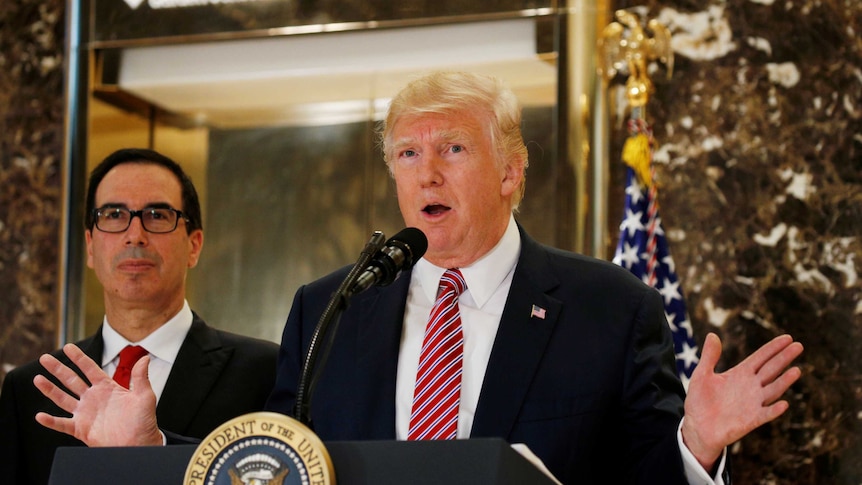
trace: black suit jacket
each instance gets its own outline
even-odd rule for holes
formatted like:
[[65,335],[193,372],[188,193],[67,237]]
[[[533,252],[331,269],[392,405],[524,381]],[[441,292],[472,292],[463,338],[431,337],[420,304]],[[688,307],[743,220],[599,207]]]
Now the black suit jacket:
[[[236,416],[262,410],[275,380],[277,347],[274,343],[221,331],[208,326],[195,314],[192,326],[178,354],[157,407],[157,417],[160,428],[184,435],[202,439],[218,426]],[[61,416],[65,413],[43,396],[33,384],[35,374],[45,374],[44,368],[36,361],[17,368],[7,374],[0,397],[0,482],[18,485],[47,484],[55,449],[61,446],[84,446],[81,442],[67,435],[44,428],[35,421],[34,417],[38,410]],[[76,344],[97,363],[101,361],[104,342],[100,332]],[[68,365],[69,361],[60,350],[52,353]]]
[[[675,370],[672,341],[660,295],[628,272],[610,263],[542,246],[521,231],[522,248],[489,361],[470,437],[501,437],[512,443],[526,443],[562,482],[570,484],[685,484],[682,462],[675,434],[682,415],[684,392]],[[310,413],[314,430],[324,440],[370,440],[395,438],[395,394],[396,368],[410,274],[404,274],[389,287],[373,288],[355,297],[339,321],[338,333],[314,393]],[[347,273],[345,269],[298,289],[285,329],[279,355],[278,381],[266,408],[292,415],[301,362],[313,330],[330,296]],[[531,316],[533,305],[546,310],[545,318]]]

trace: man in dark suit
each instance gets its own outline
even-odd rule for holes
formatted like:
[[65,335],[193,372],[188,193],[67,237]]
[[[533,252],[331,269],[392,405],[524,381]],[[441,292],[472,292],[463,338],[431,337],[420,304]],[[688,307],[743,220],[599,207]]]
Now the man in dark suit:
[[[87,261],[103,285],[106,315],[102,326],[96,334],[75,344],[89,357],[112,375],[123,348],[132,343],[146,349],[150,377],[157,401],[156,416],[163,429],[200,439],[229,419],[250,412],[261,410],[274,382],[277,346],[273,343],[232,334],[209,327],[200,317],[192,312],[185,298],[186,269],[196,266],[203,242],[200,204],[192,182],[177,163],[151,150],[123,149],[111,154],[91,173],[86,204]],[[34,376],[48,374],[38,361],[14,369],[6,376],[0,396],[0,472],[4,484],[46,484],[56,448],[63,446],[83,446],[82,441],[40,425],[34,418],[39,411],[59,415],[63,412],[33,386]],[[59,350],[52,354],[68,364],[70,360]]]
[[[610,263],[542,246],[529,237],[512,217],[523,195],[527,153],[520,132],[520,112],[513,94],[494,79],[463,73],[435,73],[412,82],[393,99],[381,134],[386,160],[397,187],[398,201],[406,225],[421,229],[428,236],[428,250],[412,270],[390,286],[370,290],[354,298],[339,321],[338,334],[316,387],[309,413],[315,432],[324,440],[411,439],[422,392],[415,382],[424,380],[425,327],[448,269],[458,269],[467,287],[458,296],[462,337],[461,381],[450,438],[501,437],[512,443],[525,443],[564,484],[624,483],[661,484],[725,482],[724,447],[787,409],[779,397],[800,375],[798,369],[783,370],[803,349],[788,336],[779,337],[732,370],[720,375],[712,373],[721,351],[716,335],[708,336],[699,370],[691,381],[688,401],[675,370],[672,341],[659,294],[624,270]],[[276,387],[267,405],[268,410],[293,413],[301,366],[315,326],[330,297],[346,275],[346,269],[298,289],[282,338]]]
[[[720,374],[713,372],[721,352],[719,339],[711,333],[705,341],[700,364],[691,379],[687,398],[676,374],[671,340],[659,294],[613,264],[538,245],[516,224],[513,214],[523,195],[527,156],[520,130],[520,112],[515,96],[496,79],[465,73],[435,73],[412,82],[392,100],[382,134],[385,158],[397,185],[399,205],[406,224],[420,229],[428,237],[428,250],[413,268],[388,288],[373,288],[355,297],[339,321],[338,334],[316,386],[309,412],[314,430],[322,440],[348,440],[501,437],[513,443],[526,443],[563,483],[699,484],[726,483],[725,448],[753,429],[783,413],[789,404],[779,398],[800,375],[799,368],[787,368],[803,349],[787,335],[774,338],[734,368]],[[298,289],[283,335],[276,384],[266,409],[293,415],[302,363],[314,328],[329,299],[346,274],[345,269]],[[109,423],[110,407],[86,410],[103,391],[131,401],[145,393],[148,382],[140,364],[133,371],[132,382],[142,389],[128,392],[111,385],[101,371],[78,354],[72,358],[94,382],[91,388],[60,366],[49,362],[51,372],[74,381],[78,401],[39,381],[41,391],[82,414],[71,420],[39,415],[40,422],[63,432],[82,434]],[[141,405],[129,413],[123,436],[96,436],[95,443],[135,444],[135,437],[156,435],[152,411]],[[425,420],[425,395],[441,396],[431,400],[432,421]],[[426,352],[450,341],[454,345],[429,359]],[[430,377],[442,362],[440,393]]]

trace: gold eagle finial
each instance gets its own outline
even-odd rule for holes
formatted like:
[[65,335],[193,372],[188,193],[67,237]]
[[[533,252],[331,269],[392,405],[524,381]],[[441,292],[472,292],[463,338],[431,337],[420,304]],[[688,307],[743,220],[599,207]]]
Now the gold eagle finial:
[[639,16],[628,10],[616,10],[615,15],[617,21],[609,24],[603,31],[598,41],[599,59],[599,72],[607,82],[621,72],[628,75],[625,85],[625,94],[631,110],[631,122],[636,127],[623,146],[622,160],[633,169],[642,183],[649,188],[653,183],[651,169],[652,152],[654,143],[650,132],[646,127],[645,110],[650,94],[655,90],[646,68],[651,61],[658,60],[666,65],[668,78],[672,77],[673,63],[673,55],[670,31],[662,24],[654,19],[647,22],[645,31]]
[[647,66],[650,61],[659,60],[667,66],[668,78],[672,77],[673,63],[673,52],[670,44],[671,34],[665,26],[653,18],[647,24],[648,31],[652,33],[652,37],[648,37],[638,16],[627,10],[616,10],[615,15],[618,21],[610,23],[603,31],[599,39],[600,72],[608,81],[620,72],[628,71],[628,79],[626,83],[626,95],[631,107],[644,107],[653,88],[647,72]]

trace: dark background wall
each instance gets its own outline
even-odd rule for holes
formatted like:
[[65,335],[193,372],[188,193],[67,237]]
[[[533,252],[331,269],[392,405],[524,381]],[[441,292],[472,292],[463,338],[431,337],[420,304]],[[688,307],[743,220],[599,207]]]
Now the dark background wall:
[[[839,0],[638,0],[618,2],[622,6],[642,5],[672,30],[676,44],[676,60],[672,80],[666,80],[663,69],[652,76],[657,88],[647,110],[660,146],[656,157],[661,211],[699,345],[708,331],[717,332],[725,344],[725,364],[735,363],[776,334],[790,333],[807,347],[801,359],[804,376],[786,397],[791,405],[787,415],[761,428],[732,448],[736,484],[857,484],[862,482],[862,358],[860,354],[862,229],[862,2]],[[624,182],[620,179],[611,186],[619,189]]]
[[57,347],[58,264],[60,234],[64,105],[63,91],[65,6],[63,0],[21,0],[0,5],[0,366],[0,378],[13,366],[33,359],[41,353]]
[[[656,155],[662,215],[699,345],[708,331],[718,332],[725,344],[724,366],[734,363],[776,334],[790,332],[807,347],[801,361],[805,377],[787,394],[792,409],[778,421],[762,427],[731,448],[737,484],[858,484],[862,478],[862,442],[859,432],[862,409],[862,364],[859,353],[862,285],[858,275],[862,252],[862,53],[862,2],[847,0],[653,0],[619,1],[618,7],[642,5],[672,29],[679,44],[672,80],[654,74],[657,89],[647,110],[661,148]],[[58,288],[63,116],[64,4],[61,0],[24,0],[0,5],[0,365],[0,374],[57,346]],[[613,169],[611,207],[621,202],[621,169]],[[614,126],[611,154],[617,157],[624,135],[620,126]],[[611,227],[619,222],[620,213],[611,211]]]

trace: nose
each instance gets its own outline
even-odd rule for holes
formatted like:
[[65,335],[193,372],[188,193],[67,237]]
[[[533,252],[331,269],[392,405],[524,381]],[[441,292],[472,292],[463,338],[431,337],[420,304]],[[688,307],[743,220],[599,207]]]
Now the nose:
[[424,187],[440,186],[443,182],[443,178],[442,165],[444,161],[440,156],[432,152],[428,152],[430,153],[423,156],[418,168],[421,184]]
[[146,246],[148,243],[148,233],[144,229],[141,215],[136,214],[131,217],[130,225],[125,232],[125,245]]

